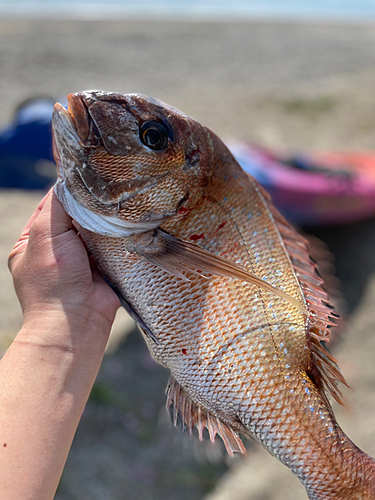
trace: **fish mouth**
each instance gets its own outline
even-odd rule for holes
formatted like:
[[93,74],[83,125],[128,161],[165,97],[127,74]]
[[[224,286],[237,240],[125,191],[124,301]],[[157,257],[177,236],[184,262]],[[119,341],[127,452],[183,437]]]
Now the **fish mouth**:
[[98,139],[100,139],[100,133],[89,112],[83,98],[76,94],[68,94],[67,98],[68,104],[67,109],[58,103],[55,104],[53,112],[53,127],[60,125],[66,129],[68,133],[80,143],[81,147],[86,147],[88,143],[95,142],[97,146]]
[[[76,130],[79,137],[83,143],[87,141],[89,137],[90,133],[90,127],[95,125],[92,120],[87,107],[83,100],[79,95],[70,93],[67,97],[68,103],[68,111],[75,125]],[[97,130],[94,131],[98,132]]]
[[68,105],[67,109],[60,104],[56,103],[53,110],[52,119],[53,143],[53,152],[59,173],[64,177],[63,159],[66,157],[81,157],[85,149],[93,147],[98,147],[102,141],[100,133],[89,112],[87,106],[82,97],[76,94],[69,94],[67,97],[68,101]]
[[[54,105],[52,117],[53,131],[59,133],[59,131],[66,132],[78,143],[80,143],[81,139],[77,131],[76,123],[72,114],[59,103],[57,103]],[[54,132],[54,137],[56,135]]]
[[[91,117],[86,104],[80,95],[74,94],[67,95],[68,103],[67,109],[58,103],[55,104],[52,117],[53,141],[53,150],[60,177],[65,180],[69,177],[73,163],[75,166],[74,171],[79,177],[84,187],[96,201],[105,205],[118,205],[140,194],[147,189],[151,188],[170,174],[170,171],[156,177],[148,177],[135,181],[131,179],[125,179],[120,193],[115,196],[108,187],[108,196],[104,193],[100,193],[93,189],[93,178],[89,175],[90,171],[80,166],[88,160],[84,156],[92,141],[94,134],[96,139],[100,136],[96,125]],[[99,176],[95,175],[95,185],[101,185]],[[130,184],[135,186],[129,191]],[[116,185],[112,183],[111,187],[115,189]],[[163,222],[164,218],[157,220]]]
[[82,147],[82,143],[77,131],[74,119],[68,111],[61,104],[56,103],[53,110],[52,117],[53,150],[54,157],[57,165],[59,174],[64,178],[64,171],[63,160],[66,156],[70,157],[72,152],[79,154]]

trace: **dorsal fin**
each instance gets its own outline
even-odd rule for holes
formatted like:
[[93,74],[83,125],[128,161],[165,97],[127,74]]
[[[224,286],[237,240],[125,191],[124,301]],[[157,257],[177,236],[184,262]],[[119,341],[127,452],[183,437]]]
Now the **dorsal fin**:
[[307,241],[295,231],[267,199],[271,212],[284,243],[304,295],[309,314],[307,335],[314,362],[323,383],[324,389],[329,391],[332,396],[338,403],[343,404],[343,396],[336,383],[340,382],[349,387],[343,376],[336,360],[322,345],[320,341],[330,341],[330,328],[336,326],[339,315],[335,313],[327,295],[322,287],[323,282],[317,271],[317,265],[311,260]]
[[191,435],[195,425],[198,430],[199,439],[203,441],[203,432],[206,427],[211,441],[214,442],[217,433],[222,439],[228,454],[232,456],[236,452],[245,453],[246,450],[240,438],[238,433],[207,410],[200,406],[193,403],[189,396],[186,392],[174,378],[170,377],[167,389],[167,408],[173,405],[173,422],[176,427],[179,416],[182,429],[186,427]]

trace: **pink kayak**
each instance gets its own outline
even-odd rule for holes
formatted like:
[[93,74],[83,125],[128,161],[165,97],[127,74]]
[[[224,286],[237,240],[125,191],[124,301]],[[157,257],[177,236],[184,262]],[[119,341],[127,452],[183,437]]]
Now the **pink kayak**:
[[255,177],[271,195],[273,202],[286,218],[300,225],[318,225],[344,223],[351,222],[375,216],[375,152],[307,152],[288,154],[272,151],[249,143],[235,142],[229,142],[228,146],[245,171]]

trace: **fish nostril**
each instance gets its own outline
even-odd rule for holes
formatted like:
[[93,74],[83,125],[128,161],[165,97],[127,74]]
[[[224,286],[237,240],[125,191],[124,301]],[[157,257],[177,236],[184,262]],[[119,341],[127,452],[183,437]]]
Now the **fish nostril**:
[[90,131],[90,118],[89,114],[85,105],[80,97],[74,94],[68,94],[68,110],[75,124],[78,135],[82,141],[86,141],[88,139]]

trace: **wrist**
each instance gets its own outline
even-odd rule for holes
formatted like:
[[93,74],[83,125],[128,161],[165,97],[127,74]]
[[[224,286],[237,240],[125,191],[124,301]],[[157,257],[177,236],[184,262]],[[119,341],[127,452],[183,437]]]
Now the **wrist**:
[[103,352],[107,343],[113,319],[95,310],[85,307],[68,309],[70,307],[64,307],[60,304],[44,304],[25,311],[23,325],[14,342],[25,346],[36,347],[41,347],[45,349],[57,350],[64,352],[81,351],[91,357],[94,351]]
[[58,308],[46,308],[44,314],[39,311],[26,315],[23,327],[5,355],[0,361],[0,390],[1,394],[0,417],[0,437],[7,445],[0,457],[0,468],[2,472],[0,480],[0,497],[13,498],[53,498],[75,431],[101,363],[111,323],[89,315],[86,323],[83,317],[75,318]]

